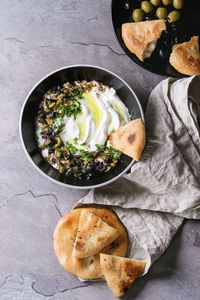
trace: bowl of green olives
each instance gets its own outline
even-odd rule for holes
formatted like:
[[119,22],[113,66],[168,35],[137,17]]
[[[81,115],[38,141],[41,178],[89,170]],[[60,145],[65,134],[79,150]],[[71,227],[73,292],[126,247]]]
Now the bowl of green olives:
[[[191,2],[187,0],[120,0],[122,1],[112,0],[111,14],[113,27],[117,38],[121,46],[127,55],[136,63],[149,71],[166,76],[181,77],[185,76],[173,69],[173,68],[169,63],[169,57],[172,51],[173,46],[190,40],[193,35],[200,35],[200,0],[193,0],[191,6]],[[150,58],[146,59],[142,62],[133,54],[127,49],[122,39],[121,32],[121,27],[123,23],[136,22],[141,22],[149,20],[156,20],[159,19],[164,19],[166,23],[166,30],[162,32],[161,36],[157,42],[156,48]]]
[[182,14],[178,11],[184,7],[184,0],[150,0],[148,1],[138,1],[141,2],[140,7],[134,9],[132,15],[134,23],[135,22],[140,22],[144,20],[145,19],[145,15],[152,14],[153,17],[153,14],[156,20],[156,18],[160,19],[164,19],[170,22],[170,23],[175,22],[179,20]]

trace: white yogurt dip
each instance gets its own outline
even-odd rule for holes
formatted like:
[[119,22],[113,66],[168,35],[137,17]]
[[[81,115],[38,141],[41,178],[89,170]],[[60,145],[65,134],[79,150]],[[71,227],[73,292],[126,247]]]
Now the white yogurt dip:
[[[96,151],[96,145],[102,146],[106,141],[111,132],[117,129],[130,121],[129,113],[127,108],[116,93],[114,89],[103,84],[104,89],[102,92],[102,84],[100,89],[98,82],[93,81],[94,87],[88,92],[83,93],[82,98],[78,100],[81,104],[82,111],[75,118],[73,115],[69,117],[65,116],[62,121],[65,125],[60,135],[61,138],[64,143],[68,142],[74,145],[74,138],[76,141],[76,147],[88,151]],[[59,118],[56,122],[56,125],[60,125],[60,121]]]

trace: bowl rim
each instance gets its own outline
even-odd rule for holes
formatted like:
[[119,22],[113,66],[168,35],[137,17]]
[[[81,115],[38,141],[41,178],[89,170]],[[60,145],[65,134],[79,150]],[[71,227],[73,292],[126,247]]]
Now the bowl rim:
[[134,158],[127,167],[119,174],[115,177],[105,182],[98,184],[90,186],[86,186],[72,185],[62,182],[59,181],[51,177],[41,170],[34,161],[33,161],[28,152],[25,145],[22,133],[22,122],[24,111],[24,109],[28,100],[30,96],[39,84],[47,78],[56,73],[63,70],[72,68],[77,67],[83,67],[96,68],[104,71],[107,72],[116,77],[124,83],[128,88],[134,96],[139,108],[143,122],[145,123],[144,114],[142,107],[138,98],[136,94],[130,86],[119,76],[113,72],[108,70],[108,69],[94,65],[86,64],[72,64],[74,65],[70,65],[59,68],[51,72],[44,76],[35,84],[26,97],[23,104],[20,112],[19,125],[19,133],[22,146],[23,149],[28,159],[37,171],[49,180],[62,186],[64,186],[73,189],[86,190],[90,189],[99,188],[109,184],[117,180],[118,179],[130,169],[135,162]]

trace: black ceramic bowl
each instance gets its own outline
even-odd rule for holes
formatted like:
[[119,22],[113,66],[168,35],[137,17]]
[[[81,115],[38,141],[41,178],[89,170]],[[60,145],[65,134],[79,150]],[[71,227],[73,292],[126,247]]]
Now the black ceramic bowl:
[[[140,8],[142,0],[112,0],[111,11],[111,15],[113,27],[115,33],[118,41],[122,48],[129,57],[137,64],[143,68],[151,72],[162,75],[176,77],[180,78],[187,76],[182,74],[177,71],[170,65],[169,60],[173,44],[182,43],[190,40],[192,36],[200,34],[200,0],[186,1],[185,0],[183,9],[180,10],[181,14],[181,17],[179,21],[174,23],[170,23],[166,22],[167,28],[162,34],[158,41],[155,49],[153,53],[149,59],[146,59],[142,62],[132,53],[128,50],[123,41],[121,33],[121,27],[123,23],[133,22],[132,13],[135,8]],[[157,19],[155,12],[157,8],[155,5],[153,11],[150,15],[146,15],[147,20]],[[168,12],[174,10],[173,6],[167,6]],[[163,6],[162,2],[159,6]]]
[[44,160],[37,145],[35,133],[35,117],[37,113],[39,105],[45,93],[52,87],[58,84],[62,84],[67,81],[84,80],[84,79],[91,80],[96,80],[113,87],[117,92],[118,95],[128,108],[132,119],[141,118],[144,120],[143,112],[139,101],[133,90],[119,77],[115,74],[105,69],[99,67],[87,65],[75,65],[62,68],[49,74],[39,81],[31,91],[27,97],[21,111],[20,122],[20,134],[23,147],[28,157],[32,163],[37,169],[38,171],[49,179],[60,184],[73,188],[84,189],[100,187],[112,182],[128,171],[134,162],[134,160],[124,154],[121,160],[116,167],[108,173],[95,176],[88,180],[79,180],[79,179],[61,174]]

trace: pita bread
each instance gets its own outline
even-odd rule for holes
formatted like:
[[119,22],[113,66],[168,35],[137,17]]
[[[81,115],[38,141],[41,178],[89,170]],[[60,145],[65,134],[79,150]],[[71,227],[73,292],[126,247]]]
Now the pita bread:
[[100,254],[93,255],[86,258],[80,258],[72,257],[72,253],[78,229],[79,223],[79,218],[82,210],[86,210],[94,214],[99,217],[105,222],[109,225],[117,229],[118,232],[120,232],[118,237],[111,244],[104,248],[101,252],[114,255],[121,256],[125,256],[126,254],[128,242],[127,241],[127,234],[125,228],[115,213],[111,211],[106,209],[94,208],[80,208],[74,210],[70,212],[59,220],[54,231],[54,250],[57,257],[61,265],[68,271],[81,278],[90,279],[101,278],[103,275],[100,265]]
[[193,36],[191,40],[187,42],[177,45],[173,51],[170,56],[170,63],[175,69],[181,73],[188,75],[194,75],[200,73],[200,63],[199,42],[199,37],[197,36]]
[[129,51],[133,53],[142,61],[146,58],[150,57],[156,46],[157,40],[160,36],[162,32],[162,31],[166,29],[166,25],[164,20],[153,20],[151,21],[150,21],[126,23],[122,25],[122,38],[126,46],[129,50]]
[[139,160],[144,147],[146,138],[144,125],[141,119],[141,118],[134,120],[119,128],[111,134],[110,133],[109,140],[111,145],[127,155],[133,158],[137,161]]
[[132,259],[119,257],[111,255],[106,255],[101,253],[100,256],[100,262],[102,270],[108,286],[115,296],[116,297],[118,298],[124,295],[131,286],[135,280],[143,271],[146,265],[146,263],[142,261],[134,260]]
[[79,225],[72,255],[74,257],[83,258],[99,253],[103,248],[111,243],[116,239],[119,234],[118,230],[112,227],[105,222],[99,217],[92,213],[86,210],[82,210],[79,220]]

